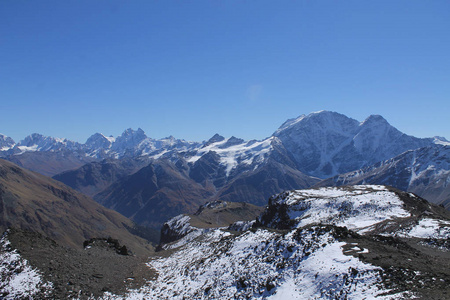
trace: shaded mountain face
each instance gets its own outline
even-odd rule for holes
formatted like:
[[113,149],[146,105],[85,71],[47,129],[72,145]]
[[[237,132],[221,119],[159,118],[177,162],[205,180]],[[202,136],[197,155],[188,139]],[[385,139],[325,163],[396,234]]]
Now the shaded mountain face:
[[39,233],[54,240],[62,245],[81,249],[85,240],[96,237],[114,237],[130,247],[136,253],[143,253],[147,246],[143,240],[131,234],[127,228],[133,228],[133,223],[118,213],[105,208],[86,196],[75,191],[55,180],[19,167],[7,161],[0,159],[0,230],[4,231],[10,227]]
[[444,145],[434,145],[432,146],[408,151],[390,159],[380,162],[368,167],[355,171],[343,174],[322,181],[316,186],[336,186],[362,184],[378,184],[389,185],[402,190],[412,192],[436,204],[443,204],[448,210],[450,206],[450,146]]
[[[200,149],[186,153],[173,154],[153,160],[148,159],[148,165],[138,171],[134,169],[140,167],[140,163],[136,163],[137,159],[124,159],[91,163],[76,170],[63,173],[53,177],[82,192],[92,195],[96,201],[127,216],[139,224],[158,228],[168,219],[182,213],[193,213],[198,206],[208,201],[219,200],[250,203],[264,206],[269,196],[287,189],[304,188],[315,184],[319,180],[305,175],[290,166],[296,166],[277,139],[245,142],[237,138],[223,139],[217,137]],[[146,161],[144,156],[139,161]]]
[[64,172],[56,175],[53,178],[64,183],[69,186],[87,195],[92,197],[105,189],[115,182],[125,177],[134,173],[150,163],[151,159],[144,157],[138,157],[138,158],[110,159],[99,162],[93,162],[85,165],[77,169]]
[[198,206],[205,203],[208,198],[212,196],[213,192],[205,188],[188,177],[179,171],[175,164],[168,161],[155,161],[137,172],[118,181],[94,197],[98,202],[107,207],[115,210],[130,218],[139,224],[154,227],[159,227],[164,221],[173,216],[185,212],[194,212]]
[[37,152],[26,152],[19,155],[10,155],[4,158],[22,167],[32,171],[37,172],[46,176],[52,176],[65,171],[76,169],[94,160],[93,158],[87,157],[77,152],[65,150],[63,151],[57,151],[53,152],[49,151]]
[[[91,163],[77,170],[64,173],[54,177],[88,194],[98,191],[93,198],[101,204],[117,211],[136,222],[142,225],[158,228],[168,219],[182,213],[194,213],[198,206],[210,201],[219,200],[237,202],[245,202],[258,205],[264,205],[270,195],[289,189],[308,187],[318,182],[318,179],[307,176],[298,171],[271,159],[251,170],[247,168],[240,173],[235,172],[233,179],[226,178],[225,167],[218,162],[219,158],[213,152],[209,152],[197,161],[190,164],[181,159],[174,162],[161,159],[149,162],[147,166],[129,175],[125,175],[122,169],[121,178],[110,174],[116,174],[118,165],[124,160],[111,162]],[[222,171],[222,176],[216,176]]]
[[251,203],[257,205],[265,205],[270,196],[285,190],[310,187],[319,181],[318,179],[306,175],[295,169],[277,162],[272,159],[268,159],[265,163],[254,170],[243,173],[225,185],[222,189],[218,191],[216,198],[225,201],[241,201]]
[[324,178],[358,169],[400,154],[405,151],[434,144],[432,139],[419,139],[402,133],[393,127],[381,116],[369,116],[363,123],[334,112],[323,111],[287,121],[273,134],[281,140],[286,149],[292,154],[299,170],[306,174],[317,177]]
[[227,229],[195,227],[189,216],[179,216],[165,223],[172,237],[179,235],[180,239],[164,245],[160,248],[169,250],[149,263],[160,275],[146,287],[130,292],[125,296],[138,299],[151,298],[171,298],[181,295],[187,298],[230,299],[250,298],[257,299],[346,299],[374,298],[385,299],[445,299],[448,294],[450,235],[450,213],[441,207],[429,203],[411,193],[403,192],[382,186],[366,185],[335,188],[326,188],[290,191],[272,197],[266,209],[256,220],[248,222],[237,222]]

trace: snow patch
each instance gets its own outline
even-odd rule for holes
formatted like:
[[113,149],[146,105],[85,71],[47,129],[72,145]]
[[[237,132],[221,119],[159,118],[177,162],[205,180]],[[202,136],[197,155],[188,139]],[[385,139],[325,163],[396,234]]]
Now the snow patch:
[[21,257],[15,249],[12,249],[6,233],[0,240],[0,295],[2,295],[3,299],[24,299],[28,298],[32,299],[36,294],[40,292],[48,296],[51,292],[53,288],[52,283],[44,281],[40,273],[29,265],[28,261]]
[[[157,279],[138,290],[131,290],[125,297],[129,299],[282,299],[331,299],[344,297],[351,299],[396,299],[404,295],[400,293],[387,296],[381,295],[389,291],[382,287],[382,279],[379,274],[380,268],[360,261],[356,257],[344,255],[341,248],[347,243],[337,241],[330,233],[321,231],[318,226],[309,231],[305,230],[300,233],[295,229],[285,235],[261,229],[254,232],[248,231],[236,236],[218,229],[209,232],[167,257],[151,260],[148,265],[156,270],[159,275]],[[121,297],[107,293],[103,299],[122,299]]]
[[419,223],[408,230],[398,234],[398,236],[405,237],[430,238],[442,239],[446,239],[450,238],[450,222],[448,221],[431,219],[429,218],[424,218],[419,221]]
[[240,163],[243,164],[249,165],[256,161],[257,162],[261,162],[261,158],[273,149],[271,145],[273,137],[261,141],[257,141],[243,142],[239,144],[225,147],[226,143],[231,139],[226,139],[222,141],[216,142],[203,147],[197,150],[195,154],[185,160],[189,163],[194,163],[207,153],[211,151],[216,153],[220,158],[220,163],[225,166],[227,176],[229,176],[232,170],[237,167]]
[[297,221],[297,227],[303,227],[310,224],[316,224],[320,223],[346,227],[353,230],[364,232],[364,230],[375,224],[391,218],[403,217],[409,217],[410,213],[403,209],[403,203],[396,194],[388,190],[386,187],[377,185],[364,185],[360,186],[355,186],[351,189],[335,188],[334,187],[315,189],[294,191],[289,193],[286,197],[278,199],[278,204],[285,204],[289,205],[288,214],[290,218]]

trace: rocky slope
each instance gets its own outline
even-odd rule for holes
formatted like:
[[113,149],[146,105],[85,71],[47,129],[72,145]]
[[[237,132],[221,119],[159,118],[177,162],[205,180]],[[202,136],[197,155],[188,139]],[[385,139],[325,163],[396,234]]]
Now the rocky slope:
[[124,293],[127,289],[140,287],[148,280],[152,279],[155,275],[153,270],[145,266],[143,258],[122,253],[116,251],[113,239],[101,239],[92,241],[83,249],[72,248],[63,246],[46,237],[34,232],[11,229],[2,236],[0,242],[0,260],[2,264],[0,268],[0,296],[4,299],[91,299],[102,296],[107,290],[116,294]]
[[[268,207],[251,228],[242,224],[232,226],[233,230],[211,229],[200,234],[192,230],[180,240],[167,245],[170,250],[153,259],[149,263],[160,275],[141,289],[130,290],[127,296],[134,299],[156,298],[231,299],[359,299],[367,298],[382,299],[445,299],[450,295],[449,282],[450,216],[449,212],[410,193],[406,193],[380,186],[355,186],[342,188],[326,188],[285,192],[270,199]],[[181,217],[170,222],[172,230],[185,231]],[[105,298],[120,299],[109,293]]]
[[142,225],[153,227],[159,227],[166,220],[178,214],[188,212],[192,213],[212,195],[212,191],[205,188],[191,179],[184,173],[179,171],[176,165],[169,161],[159,160],[151,163],[137,172],[121,179],[94,197],[100,204],[117,211],[129,218]]
[[334,186],[364,184],[382,184],[389,185],[402,190],[412,192],[436,204],[441,204],[448,209],[450,208],[450,145],[434,145],[427,147],[408,151],[390,159],[380,162],[368,167],[355,171],[335,176],[320,182],[316,186]]
[[[195,214],[182,214],[175,217],[164,223],[161,229],[161,237],[159,249],[165,248],[165,244],[181,239],[187,235],[189,235],[188,240],[192,240],[192,236],[197,236],[204,232],[207,232],[210,228],[227,227],[237,222],[246,222],[254,220],[263,212],[264,208],[262,207],[240,202],[229,202],[216,200],[216,201],[206,203],[199,208]],[[186,240],[182,242],[186,244]]]

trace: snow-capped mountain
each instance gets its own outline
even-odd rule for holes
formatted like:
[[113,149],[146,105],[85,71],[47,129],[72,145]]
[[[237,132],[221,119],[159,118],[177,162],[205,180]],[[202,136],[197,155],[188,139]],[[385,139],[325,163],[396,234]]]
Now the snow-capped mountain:
[[[443,209],[432,205],[412,194],[391,190],[383,186],[372,185],[292,191],[272,197],[264,213],[248,227],[244,221],[230,226],[234,231],[219,228],[206,230],[192,226],[192,220],[187,216],[178,216],[166,223],[172,236],[178,232],[181,239],[165,246],[171,252],[151,259],[148,264],[158,272],[159,276],[140,289],[130,290],[126,296],[133,299],[158,299],[162,298],[179,299],[407,299],[415,298],[440,299],[448,292],[449,261],[447,240],[450,236],[450,214]],[[122,297],[107,293],[104,299],[118,299]],[[435,260],[430,260],[430,255],[434,255]]]
[[262,141],[257,141],[253,140],[247,142],[241,139],[234,137],[218,139],[216,135],[209,140],[200,148],[192,150],[186,156],[187,163],[195,164],[200,159],[206,155],[216,155],[218,164],[224,167],[225,174],[228,178],[234,170],[238,169],[238,167],[250,166],[254,169],[262,162],[264,161],[267,154],[273,150],[274,138],[269,138]]
[[[96,133],[88,138],[85,144],[81,144],[70,140],[45,136],[36,133],[26,137],[25,139],[16,144],[13,140],[2,135],[0,138],[0,157],[10,160],[34,171],[47,175],[52,176],[65,171],[77,168],[92,161],[99,161],[106,159],[137,158],[143,156],[147,156],[153,158],[157,158],[168,152],[186,151],[200,146],[202,143],[190,142],[172,137],[160,139],[154,139],[147,137],[143,130],[139,128],[138,130],[128,129],[116,138],[112,137],[107,137],[100,133]],[[60,163],[64,157],[68,157],[68,162]],[[42,157],[45,157],[45,162],[42,162]],[[49,164],[53,168],[47,168]]]
[[106,150],[110,148],[111,148],[112,144],[115,140],[115,138],[113,137],[107,137],[100,133],[95,133],[86,140],[85,146],[88,150],[90,153],[94,153],[97,151],[102,150]]
[[405,151],[430,145],[434,143],[433,139],[421,139],[406,135],[390,125],[383,117],[376,115],[369,116],[365,121],[359,122],[338,113],[326,111],[321,111],[289,120],[282,125],[273,135],[280,139],[284,146],[295,159],[299,170],[309,175],[324,178],[358,169],[395,156]]
[[409,191],[421,196],[436,204],[443,204],[446,208],[450,208],[450,145],[440,144],[435,144],[435,145],[414,150],[407,151],[393,158],[383,161],[362,169],[347,173],[338,175],[320,182],[317,186],[335,186],[361,184],[383,184],[392,186],[405,191]]
[[15,147],[19,149],[22,152],[35,151],[39,151],[43,152],[48,151],[69,150],[74,151],[81,150],[83,145],[73,141],[57,138],[45,136],[37,133],[34,133],[18,143]]
[[97,133],[91,136],[84,145],[86,150],[87,155],[101,159],[110,158],[123,158],[121,157],[133,158],[141,156],[146,156],[159,157],[168,151],[175,149],[178,151],[183,151],[201,145],[198,143],[190,142],[183,140],[174,138],[173,136],[161,139],[153,139],[147,136],[144,131],[140,128],[136,130],[129,128],[116,138],[112,137],[105,137],[103,134]]
[[0,151],[5,151],[11,148],[15,145],[15,143],[13,139],[2,134],[0,134]]

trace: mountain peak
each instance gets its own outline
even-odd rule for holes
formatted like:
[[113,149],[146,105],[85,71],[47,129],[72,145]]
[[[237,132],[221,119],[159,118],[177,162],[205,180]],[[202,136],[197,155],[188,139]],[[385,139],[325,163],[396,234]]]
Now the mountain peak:
[[114,140],[113,138],[104,136],[103,134],[99,133],[95,133],[87,139],[85,145],[90,148],[109,148]]
[[37,143],[42,140],[43,140],[48,137],[38,133],[33,133],[27,136],[21,141],[20,142],[21,145],[30,146]]
[[380,115],[370,115],[370,116],[366,118],[362,123],[361,121],[361,125],[370,124],[379,124],[390,125],[386,119]]
[[208,145],[214,143],[219,142],[225,140],[225,138],[217,133],[215,135],[208,140],[206,144]]
[[313,112],[307,115],[302,115],[296,118],[290,119],[283,123],[277,131],[272,135],[277,136],[282,135],[282,132],[295,128],[295,130],[301,127],[319,127],[324,129],[329,128],[335,130],[341,127],[345,130],[349,128],[353,128],[357,126],[359,122],[344,115],[336,112],[330,111],[322,110],[317,112]]
[[0,151],[5,148],[5,149],[13,147],[15,145],[15,141],[11,138],[2,134],[0,134]]
[[138,130],[134,130],[131,128],[127,128],[122,134],[122,135],[117,138],[117,141],[122,140],[127,140],[125,141],[133,140],[137,140],[141,141],[147,137],[144,131],[140,128],[136,129]]
[[222,148],[226,148],[237,145],[242,144],[245,142],[244,140],[240,138],[236,138],[235,136],[231,136],[222,146],[219,147]]
[[145,132],[140,128],[136,129],[138,130],[131,129],[133,128],[129,128],[127,129],[123,132],[121,136],[130,136],[132,135],[137,136],[141,135],[139,136],[145,135]]
[[136,131],[130,128],[127,128],[122,134],[122,135],[116,138],[112,145],[113,150],[115,150],[121,152],[125,151],[127,149],[131,149],[135,147],[148,138],[145,133],[140,127]]

